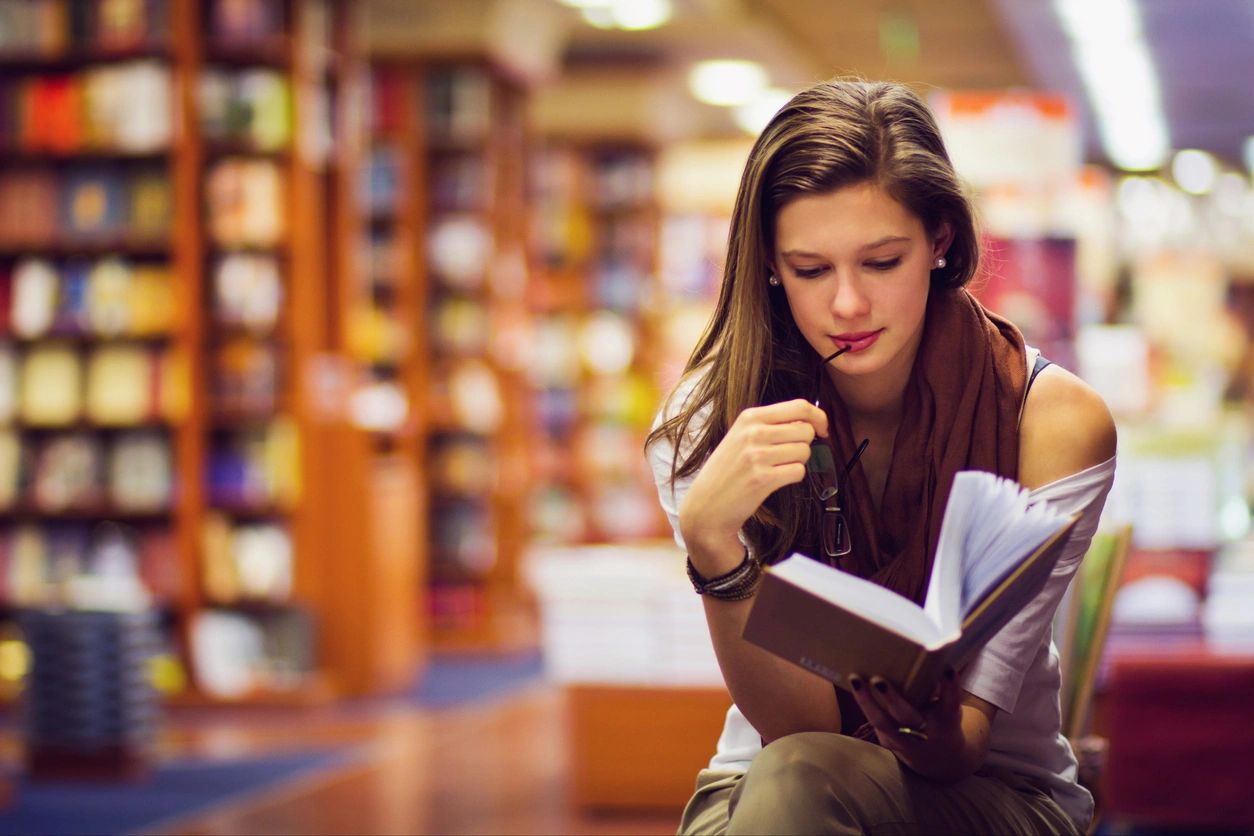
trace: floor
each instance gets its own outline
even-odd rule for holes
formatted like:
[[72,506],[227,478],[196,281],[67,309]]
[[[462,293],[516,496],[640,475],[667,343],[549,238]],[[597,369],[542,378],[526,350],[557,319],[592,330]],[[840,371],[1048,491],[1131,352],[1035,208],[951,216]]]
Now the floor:
[[439,834],[674,834],[679,810],[626,814],[587,814],[571,809],[569,802],[562,697],[560,690],[539,682],[511,695],[460,707],[422,710],[397,704],[356,708],[261,711],[176,724],[162,740],[163,754],[229,758],[301,747],[352,746],[355,755],[344,768],[300,779],[230,807],[161,826],[163,834],[269,834],[274,833]]

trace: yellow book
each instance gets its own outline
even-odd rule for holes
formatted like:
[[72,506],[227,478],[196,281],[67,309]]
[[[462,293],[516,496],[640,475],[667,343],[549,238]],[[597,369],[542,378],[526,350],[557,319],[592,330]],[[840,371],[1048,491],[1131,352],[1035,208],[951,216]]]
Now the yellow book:
[[129,265],[117,257],[107,257],[95,263],[88,275],[87,305],[89,322],[93,331],[99,334],[113,336],[125,334],[131,326],[130,286],[133,274]]
[[920,705],[929,698],[946,667],[961,668],[1043,588],[1079,515],[1063,516],[1041,505],[1027,506],[1027,491],[1012,481],[975,470],[956,475],[944,516],[932,572],[923,606],[879,585],[798,554],[766,569],[743,632],[744,638],[847,689],[849,675],[880,676],[894,684],[908,700]]
[[40,426],[65,426],[80,419],[82,408],[82,370],[79,356],[71,346],[57,343],[46,343],[34,347],[26,354],[21,374],[20,398],[22,419],[27,423]]
[[130,333],[141,336],[161,335],[173,332],[175,327],[173,288],[172,277],[168,269],[154,266],[137,266],[131,271],[130,280],[126,293]]
[[8,428],[0,427],[0,509],[10,507],[18,501],[21,471],[22,451],[21,440],[17,432]]
[[151,418],[154,383],[154,363],[150,351],[137,345],[110,345],[100,347],[92,352],[88,361],[86,410],[91,422],[108,425],[132,425],[141,423]]
[[0,343],[0,426],[12,421],[18,415],[19,373],[19,365],[18,354],[11,346]]

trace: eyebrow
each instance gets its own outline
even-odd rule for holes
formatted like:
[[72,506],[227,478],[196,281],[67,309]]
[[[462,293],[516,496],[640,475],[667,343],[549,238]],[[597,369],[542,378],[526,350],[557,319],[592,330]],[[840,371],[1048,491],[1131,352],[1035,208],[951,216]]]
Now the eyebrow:
[[[872,250],[887,244],[899,242],[909,242],[911,239],[905,236],[885,236],[885,237],[861,247],[860,251]],[[784,256],[801,257],[823,257],[821,254],[809,251],[792,249],[784,251],[780,254]]]

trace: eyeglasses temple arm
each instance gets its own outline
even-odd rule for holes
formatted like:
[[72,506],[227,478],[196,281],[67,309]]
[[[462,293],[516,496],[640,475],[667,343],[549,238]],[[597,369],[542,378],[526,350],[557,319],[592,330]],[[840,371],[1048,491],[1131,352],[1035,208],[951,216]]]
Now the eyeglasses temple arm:
[[845,477],[848,477],[853,467],[858,461],[869,444],[869,438],[864,438],[847,464],[845,468]]
[[[826,364],[850,350],[852,346],[846,345],[829,355],[823,358],[819,367],[820,371]],[[814,405],[820,408],[817,380],[816,381],[815,398]]]

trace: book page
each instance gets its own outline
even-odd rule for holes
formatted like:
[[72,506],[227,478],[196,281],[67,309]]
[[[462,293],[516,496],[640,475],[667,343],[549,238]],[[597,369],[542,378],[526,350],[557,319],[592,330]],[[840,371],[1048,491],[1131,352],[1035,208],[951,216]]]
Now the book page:
[[[967,527],[968,532],[963,553],[961,609],[964,616],[1025,557],[1068,523],[1069,518],[1054,511],[1044,504],[1028,506],[1029,492],[1013,481],[987,474],[970,471],[959,473],[955,478],[955,488],[962,481],[964,490],[978,495],[969,506],[974,512]],[[969,482],[981,483],[967,488]]]
[[1028,507],[1029,492],[1013,481],[983,471],[962,471],[956,475],[946,507],[924,608],[945,634],[957,630],[973,606],[1026,556],[1069,520],[1043,505]]
[[879,623],[892,631],[930,647],[938,645],[942,638],[939,626],[914,602],[903,596],[867,580],[826,565],[800,554],[795,554],[768,569],[769,571],[787,581],[851,612]]

